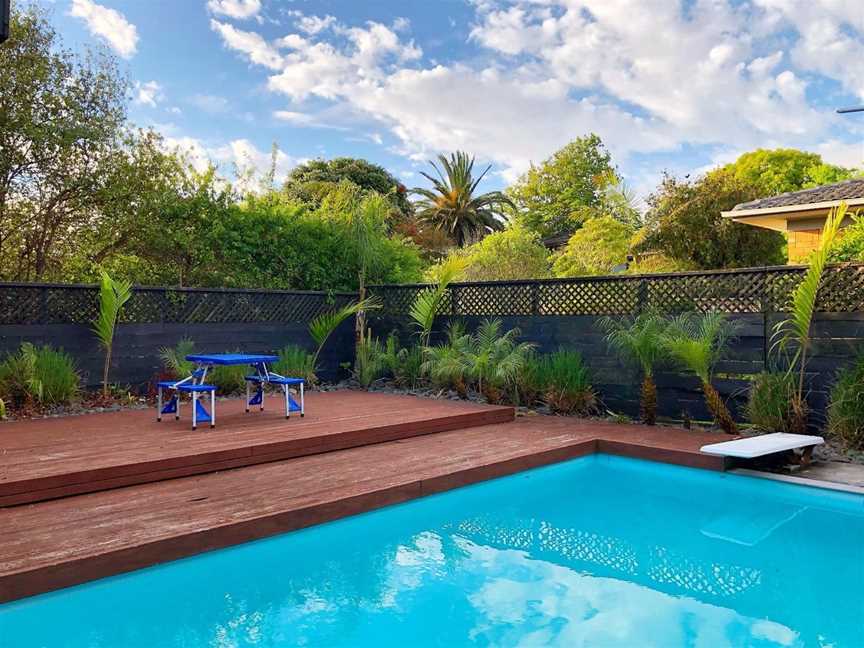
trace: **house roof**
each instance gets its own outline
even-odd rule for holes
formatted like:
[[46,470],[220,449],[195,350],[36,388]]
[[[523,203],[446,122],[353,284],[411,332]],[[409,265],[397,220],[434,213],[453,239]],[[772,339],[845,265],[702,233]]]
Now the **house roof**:
[[767,210],[777,208],[810,205],[846,200],[864,199],[864,178],[857,178],[829,185],[825,185],[809,189],[786,193],[739,204],[732,209],[730,215],[734,216],[735,211]]

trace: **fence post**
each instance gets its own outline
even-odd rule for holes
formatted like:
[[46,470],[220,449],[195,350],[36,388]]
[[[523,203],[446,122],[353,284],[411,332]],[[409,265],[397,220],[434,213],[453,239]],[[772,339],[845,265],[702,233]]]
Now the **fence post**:
[[539,315],[540,311],[539,305],[540,299],[540,283],[535,281],[532,285],[532,297],[531,314],[535,316]]
[[48,304],[48,287],[43,286],[40,291],[40,303],[39,324],[47,324],[49,319]]
[[648,288],[646,280],[643,277],[639,282],[637,293],[636,315],[644,313],[648,299]]
[[762,269],[762,284],[760,309],[762,314],[763,326],[763,370],[766,371],[769,369],[768,365],[769,343],[769,315],[770,309],[768,285],[769,279],[769,274],[767,269]]
[[451,304],[450,313],[452,317],[458,315],[458,290],[455,286],[451,286],[447,289],[450,291],[450,300]]

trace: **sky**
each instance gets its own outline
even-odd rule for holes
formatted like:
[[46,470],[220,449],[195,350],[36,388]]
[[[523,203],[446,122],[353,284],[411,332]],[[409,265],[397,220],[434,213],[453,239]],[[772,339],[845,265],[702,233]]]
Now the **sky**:
[[663,172],[695,175],[755,148],[793,147],[819,152],[827,161],[848,166],[864,166],[864,114],[837,115],[835,108],[864,103],[864,0],[256,0],[36,0],[51,8],[53,21],[69,47],[104,47],[116,54],[132,83],[130,117],[137,125],[161,131],[170,146],[183,148],[199,166],[210,159],[229,175],[235,165],[267,167],[273,141],[279,148],[277,170],[280,178],[299,162],[317,157],[356,156],[381,164],[410,187],[424,183],[419,174],[438,153],[461,149],[492,165],[484,189],[502,188],[574,138],[594,131],[602,138],[628,185],[643,197],[655,187]]

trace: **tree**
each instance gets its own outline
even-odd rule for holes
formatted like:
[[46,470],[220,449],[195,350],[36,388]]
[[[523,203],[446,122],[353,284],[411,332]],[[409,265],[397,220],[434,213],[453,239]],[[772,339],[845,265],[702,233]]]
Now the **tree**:
[[572,235],[564,249],[555,256],[553,264],[553,274],[557,277],[571,277],[585,275],[599,275],[611,273],[614,267],[625,262],[634,231],[632,227],[608,216],[592,218]]
[[430,161],[437,177],[421,172],[433,184],[433,189],[415,188],[410,191],[422,198],[414,205],[421,221],[447,232],[460,247],[484,236],[490,232],[503,229],[505,208],[514,206],[509,198],[499,191],[475,195],[477,187],[491,167],[491,164],[475,179],[473,175],[474,158],[460,151],[448,156],[438,155],[439,165]]
[[754,186],[761,198],[837,182],[853,177],[856,171],[825,163],[819,154],[792,149],[758,149],[742,155],[735,161],[722,167],[719,171],[727,173],[744,184]]
[[82,58],[63,48],[61,41],[41,10],[30,8],[26,12],[16,11],[11,18],[12,37],[0,50],[0,221],[0,278],[30,281],[56,277],[56,269],[65,257],[75,252],[77,236],[92,226],[99,213],[94,211],[105,197],[105,181],[124,127],[127,81],[119,75],[113,58],[92,53]]
[[729,210],[737,204],[758,198],[763,194],[759,188],[740,179],[727,170],[717,170],[694,180],[680,180],[667,175],[656,192],[648,198],[649,211],[646,215],[646,229],[635,251],[659,253],[686,266],[698,269],[713,269],[769,265],[784,263],[784,239],[781,233],[737,223],[721,217],[721,211]]
[[830,261],[835,262],[864,262],[864,213],[860,213],[851,215],[851,222],[848,226],[841,230],[836,241],[830,251]]
[[458,277],[460,281],[486,281],[543,278],[550,277],[549,253],[536,234],[519,225],[515,225],[502,231],[490,234],[480,241],[465,248],[452,251],[446,259],[427,270],[427,278],[437,278],[441,269],[450,261],[457,259],[461,260],[463,266]]
[[619,180],[611,161],[611,157],[597,134],[576,138],[538,166],[533,166],[507,189],[507,194],[516,205],[516,219],[529,229],[538,233],[543,238],[575,230],[586,220],[597,214],[593,210],[601,206],[606,188],[611,184],[616,184]]
[[289,197],[317,207],[335,185],[347,180],[365,191],[375,192],[386,196],[401,216],[409,216],[412,211],[405,186],[395,177],[382,167],[363,159],[346,157],[340,157],[329,160],[316,159],[297,166],[289,174],[283,186],[283,190]]

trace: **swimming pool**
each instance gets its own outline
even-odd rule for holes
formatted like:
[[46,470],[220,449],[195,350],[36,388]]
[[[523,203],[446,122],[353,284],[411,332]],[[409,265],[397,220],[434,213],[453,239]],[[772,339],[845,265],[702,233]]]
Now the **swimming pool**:
[[864,646],[864,497],[860,496],[596,454],[327,524],[0,606],[0,647],[153,648],[312,646],[617,646],[662,647]]

